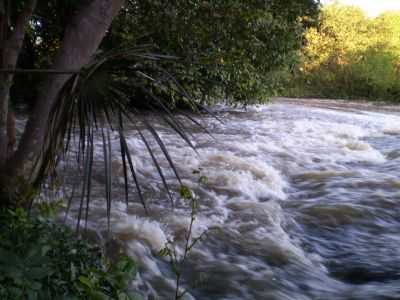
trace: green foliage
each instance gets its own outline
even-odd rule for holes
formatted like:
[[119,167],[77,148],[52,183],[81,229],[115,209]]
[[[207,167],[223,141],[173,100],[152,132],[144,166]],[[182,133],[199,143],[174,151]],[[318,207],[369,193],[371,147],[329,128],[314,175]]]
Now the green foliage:
[[[182,276],[184,267],[191,252],[194,247],[205,238],[206,234],[211,230],[215,230],[217,228],[210,228],[204,231],[198,236],[193,236],[193,228],[199,208],[199,197],[188,187],[184,185],[181,185],[179,192],[182,199],[189,203],[191,212],[189,224],[184,236],[184,246],[182,255],[178,255],[177,246],[177,241],[168,240],[164,248],[159,251],[158,256],[166,258],[169,258],[169,262],[176,279],[175,284],[175,300],[182,299],[190,290],[182,288],[183,278]],[[207,279],[201,274],[197,274],[199,278],[194,282],[188,283],[191,288],[194,288],[204,283]],[[205,184],[208,180],[206,176],[200,174],[200,170],[194,170],[193,174],[199,175],[198,182],[199,186]]]
[[104,261],[100,249],[82,240],[78,240],[68,229],[52,223],[42,218],[30,218],[25,211],[21,209],[13,211],[2,212],[0,222],[0,299],[6,299],[90,299],[116,299],[120,300],[139,299],[128,290],[129,282],[134,279],[136,272],[136,265],[129,257],[123,257],[117,262],[113,264]]
[[183,185],[182,185],[179,192],[181,197],[186,200],[191,200],[193,197],[193,193],[187,186]]
[[370,19],[365,16],[361,9],[351,6],[344,6],[336,3],[323,9],[321,15],[321,21],[318,28],[310,28],[305,35],[306,45],[303,50],[303,61],[294,79],[295,88],[291,93],[296,96],[313,96],[351,98],[366,98],[376,100],[400,100],[400,14],[392,13],[384,14],[374,19]]
[[[278,0],[266,1],[262,0],[240,1],[236,0],[222,1],[183,0],[171,1],[145,0],[141,1],[126,1],[125,7],[115,21],[99,51],[107,51],[116,47],[148,44],[153,45],[156,52],[178,57],[174,62],[166,62],[162,65],[169,73],[174,75],[182,85],[192,96],[200,101],[211,103],[223,99],[248,103],[265,100],[282,87],[282,80],[297,60],[297,52],[301,46],[303,30],[312,23],[318,11],[317,0]],[[60,46],[64,29],[82,1],[64,1],[39,1],[34,17],[29,27],[24,49],[19,61],[20,67],[31,68],[49,68]],[[36,92],[32,87],[38,85],[41,76],[19,75],[13,90],[14,98],[31,99]],[[165,93],[159,88],[158,93],[169,98],[172,103],[181,100],[180,94],[174,93]],[[26,82],[30,83],[28,90]],[[142,95],[139,91],[138,98]]]
[[301,45],[301,36],[304,29],[311,22],[317,11],[317,4],[312,0],[284,0],[262,1],[258,0],[244,1],[206,1],[194,0],[162,1],[147,0],[143,1],[130,1],[126,11],[116,21],[109,36],[105,41],[103,47],[107,47],[125,43],[151,43],[161,52],[176,56],[178,60],[163,66],[176,77],[186,90],[196,98],[208,103],[225,98],[229,101],[239,101],[247,103],[264,100],[280,88],[281,79],[296,59],[298,50]]

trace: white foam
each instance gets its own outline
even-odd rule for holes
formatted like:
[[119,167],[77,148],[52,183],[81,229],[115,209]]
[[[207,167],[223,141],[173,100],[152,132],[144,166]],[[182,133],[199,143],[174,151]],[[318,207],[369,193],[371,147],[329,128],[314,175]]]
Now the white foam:
[[[386,156],[375,148],[369,138],[400,134],[400,117],[377,113],[355,113],[278,104],[269,106],[256,106],[248,108],[248,112],[231,114],[224,125],[212,119],[206,121],[215,133],[215,141],[203,133],[194,132],[198,147],[199,156],[178,137],[165,130],[161,135],[185,185],[195,190],[200,197],[200,206],[193,229],[193,235],[197,236],[209,228],[217,226],[227,235],[236,238],[235,242],[251,254],[241,257],[215,253],[213,247],[201,247],[202,255],[196,253],[199,263],[206,265],[217,261],[225,265],[235,265],[236,270],[247,271],[252,277],[274,275],[265,268],[265,262],[257,261],[256,257],[266,255],[287,262],[299,262],[305,265],[318,265],[319,270],[326,271],[321,265],[319,255],[307,253],[287,231],[286,227],[289,216],[282,211],[282,201],[296,201],[287,197],[291,188],[289,178],[295,178],[309,182],[330,181],[335,177],[374,176],[375,172],[368,175],[363,167],[366,163],[381,164],[386,162]],[[190,211],[188,203],[177,201],[178,205],[174,211],[164,202],[158,200],[150,204],[151,218],[135,214],[140,210],[134,209],[128,213],[123,204],[114,203],[111,218],[111,232],[127,243],[129,253],[140,261],[149,279],[163,281],[166,287],[173,289],[174,282],[165,273],[154,259],[155,253],[164,247],[168,240],[176,240],[178,254],[182,252],[182,242],[190,221]],[[162,183],[143,142],[135,135],[127,133],[128,142],[134,162],[134,166],[147,189],[159,192]],[[152,146],[167,179],[174,187],[178,185],[161,150],[149,139]],[[103,201],[95,206],[93,228],[107,225]],[[197,174],[191,172],[199,169],[209,180],[199,187]],[[121,176],[123,172],[121,164],[113,161],[112,170]],[[102,148],[96,143],[96,155],[102,159]],[[388,159],[397,159],[397,153],[389,152]],[[113,151],[118,152],[118,141],[114,140]],[[255,244],[260,248],[249,250],[247,246]],[[262,265],[263,271],[253,271]]]
[[153,250],[157,251],[161,249],[166,245],[167,239],[165,234],[161,227],[160,223],[154,221],[150,221],[145,218],[138,218],[133,216],[129,216],[122,220],[119,218],[115,225],[112,226],[112,232],[118,236],[125,236],[124,239],[130,238],[133,239],[138,239],[144,241],[150,245]]
[[286,198],[284,191],[286,184],[279,172],[275,169],[269,166],[263,162],[253,158],[242,158],[226,151],[221,153],[208,153],[205,160],[201,165],[203,168],[208,170],[208,181],[212,187],[222,190],[231,191],[235,192],[240,195],[247,197],[255,201],[260,198],[273,197],[284,199]]
[[[113,202],[111,212],[110,221],[112,225],[110,229],[115,236],[125,241],[135,240],[139,240],[149,245],[153,251],[158,251],[164,247],[167,242],[167,235],[161,223],[146,217],[139,217],[128,213],[125,204],[121,202]],[[105,207],[106,206],[105,201],[93,201],[91,204],[90,217],[91,215],[90,222],[91,226],[97,229],[102,228],[102,230],[106,230],[107,223],[107,219]]]

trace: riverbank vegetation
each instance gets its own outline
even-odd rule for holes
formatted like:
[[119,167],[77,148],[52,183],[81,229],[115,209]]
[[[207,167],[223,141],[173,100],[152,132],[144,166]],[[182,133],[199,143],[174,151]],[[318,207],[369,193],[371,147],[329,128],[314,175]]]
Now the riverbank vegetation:
[[30,300],[75,299],[107,299],[130,300],[141,299],[129,287],[130,283],[136,276],[137,269],[135,263],[128,257],[121,254],[113,263],[105,256],[100,248],[84,240],[77,239],[73,232],[67,228],[56,224],[41,215],[30,215],[22,209],[13,210],[1,210],[0,215],[0,298],[5,300],[26,299]]
[[320,14],[319,25],[308,29],[305,34],[305,45],[301,52],[301,62],[295,69],[289,95],[297,97],[313,97],[380,100],[393,101],[400,101],[400,12],[386,12],[375,18],[370,18],[358,7],[342,5],[338,2],[323,8]]

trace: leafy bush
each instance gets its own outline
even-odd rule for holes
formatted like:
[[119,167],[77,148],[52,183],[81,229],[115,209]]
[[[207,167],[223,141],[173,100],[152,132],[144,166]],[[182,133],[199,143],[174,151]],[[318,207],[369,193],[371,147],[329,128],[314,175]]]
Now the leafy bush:
[[374,19],[367,18],[361,9],[351,6],[346,6],[338,4],[333,4],[323,9],[321,13],[321,21],[318,28],[310,28],[305,35],[306,44],[303,50],[303,62],[296,73],[292,82],[292,88],[288,95],[293,96],[314,96],[336,98],[365,98],[375,100],[400,100],[400,48],[399,44],[400,22],[400,13],[384,14]]
[[86,241],[77,239],[70,230],[45,219],[36,217],[30,217],[22,208],[14,211],[1,212],[0,219],[0,299],[95,299],[139,299],[128,288],[129,282],[134,279],[136,272],[136,265],[129,257],[121,257],[119,261],[113,264],[105,261],[101,251],[98,247],[90,244]]
[[129,40],[154,43],[161,51],[179,57],[174,63],[163,66],[167,71],[174,75],[190,94],[206,103],[212,104],[224,99],[232,104],[239,102],[248,104],[265,100],[281,88],[281,80],[286,77],[286,72],[297,58],[297,53],[301,46],[301,35],[312,22],[318,11],[317,2],[312,0],[281,0],[261,1],[257,0],[239,1],[235,0],[217,1],[153,1],[136,1],[130,15],[120,17],[111,32],[110,38],[119,39],[121,44]]

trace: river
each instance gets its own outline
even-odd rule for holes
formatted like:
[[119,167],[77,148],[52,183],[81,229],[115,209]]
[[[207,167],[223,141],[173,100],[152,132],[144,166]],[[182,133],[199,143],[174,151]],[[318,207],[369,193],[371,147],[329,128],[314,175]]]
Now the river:
[[[248,299],[285,300],[346,299],[361,300],[400,299],[400,135],[400,114],[394,109],[332,101],[298,101],[277,100],[270,104],[239,109],[217,108],[221,122],[212,117],[202,118],[213,138],[197,128],[191,129],[198,154],[184,144],[180,138],[160,124],[157,126],[185,184],[195,191],[200,205],[193,231],[195,236],[211,228],[206,237],[193,248],[183,268],[183,286],[190,291],[183,299]],[[176,208],[172,209],[156,169],[152,163],[143,143],[133,130],[127,133],[129,145],[134,156],[134,162],[149,205],[149,216],[145,215],[137,198],[126,209],[122,181],[122,166],[117,158],[113,162],[114,181],[111,228],[114,237],[122,243],[124,251],[136,259],[139,265],[139,274],[135,286],[147,299],[174,299],[175,281],[169,260],[156,255],[169,240],[175,240],[178,254],[182,252],[183,238],[190,222],[190,210],[187,201],[181,200],[175,192]],[[107,224],[103,196],[103,180],[101,173],[92,176],[97,184],[88,227],[104,236]],[[179,187],[166,161],[159,159],[173,190]],[[192,288],[190,283],[196,281],[201,274],[203,281]],[[198,176],[206,176],[208,181],[199,185]],[[113,151],[118,152],[118,141],[115,134]],[[97,145],[101,161],[101,145]]]

